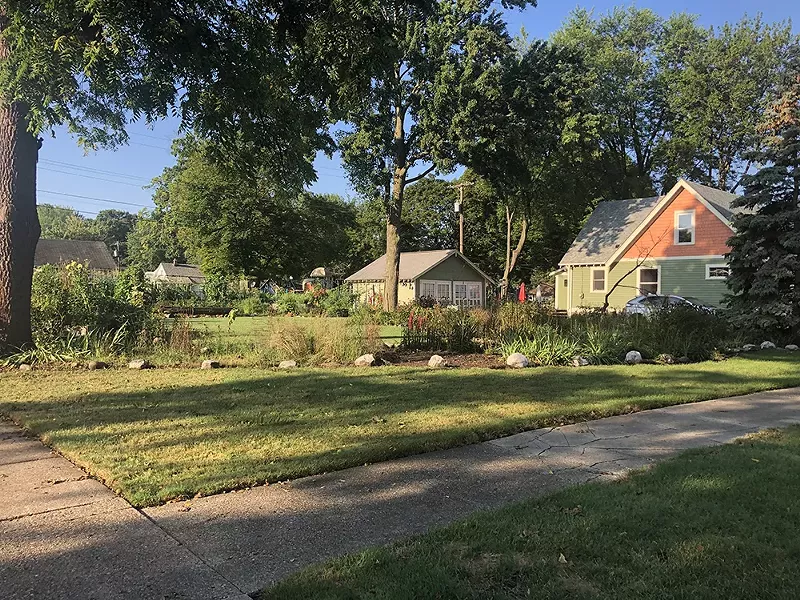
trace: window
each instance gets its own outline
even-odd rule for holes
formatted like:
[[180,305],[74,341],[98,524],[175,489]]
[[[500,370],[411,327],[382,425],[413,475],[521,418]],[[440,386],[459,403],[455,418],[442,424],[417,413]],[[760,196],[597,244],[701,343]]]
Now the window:
[[695,240],[695,211],[682,211],[675,213],[675,244],[682,245],[687,245],[694,244]]
[[565,277],[563,283],[564,287],[568,287],[569,282],[567,277]]
[[723,265],[706,265],[706,279],[713,280],[723,280],[727,279],[730,274],[730,267],[727,265]]
[[467,287],[466,283],[460,282],[454,282],[454,288],[453,286],[454,295],[454,299],[457,304],[459,304],[467,298]]
[[436,300],[441,303],[449,303],[451,299],[450,286],[450,282],[440,281],[436,281]]
[[638,271],[638,276],[639,280],[638,287],[641,294],[656,294],[660,293],[660,270],[657,266],[656,268],[640,268]]
[[435,282],[431,281],[422,281],[421,284],[420,297],[427,297],[434,298],[436,293]]
[[606,292],[606,272],[604,268],[591,269],[591,292]]

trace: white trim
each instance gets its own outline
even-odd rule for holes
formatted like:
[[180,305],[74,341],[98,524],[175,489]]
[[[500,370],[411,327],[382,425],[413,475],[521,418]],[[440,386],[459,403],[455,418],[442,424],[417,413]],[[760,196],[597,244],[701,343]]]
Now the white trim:
[[[591,267],[590,270],[590,293],[607,293],[608,274],[608,270],[604,267]],[[594,289],[594,274],[598,271],[603,271],[603,288],[598,290]]]
[[[660,265],[649,266],[645,265],[642,265],[636,270],[637,274],[637,291],[640,295],[643,294],[641,287],[641,273],[642,269],[657,270],[658,274],[657,289],[655,293],[657,294],[661,294],[662,284],[661,269]],[[649,284],[652,284],[652,282],[645,282]]]
[[567,294],[568,292],[567,306],[567,310],[569,316],[572,312],[572,299],[574,275],[574,268],[571,264],[568,268],[568,287]]
[[675,185],[656,205],[629,237],[622,243],[614,254],[609,259],[606,264],[613,264],[622,256],[639,237],[662,212],[677,195],[684,189],[688,190],[703,205],[733,232],[735,232],[730,222],[712,205],[693,188],[689,182],[681,178]]
[[[690,256],[683,256],[661,257],[655,257],[650,260],[658,260],[659,262],[675,260],[696,260],[713,259],[724,260],[725,255],[694,255]],[[629,262],[634,262],[641,259],[636,258],[623,258],[618,261],[618,263]]]
[[730,266],[727,264],[706,264],[705,272],[706,274],[705,279],[715,281],[725,281],[729,276],[721,277],[714,277],[710,276],[710,270],[713,268],[723,268],[727,269],[730,274]]
[[[675,245],[685,246],[694,245],[696,240],[696,211],[693,209],[689,210],[674,211],[674,234],[673,239]],[[691,219],[691,223],[690,227],[691,233],[691,241],[687,242],[682,242],[679,240],[680,230],[680,216],[690,215]]]

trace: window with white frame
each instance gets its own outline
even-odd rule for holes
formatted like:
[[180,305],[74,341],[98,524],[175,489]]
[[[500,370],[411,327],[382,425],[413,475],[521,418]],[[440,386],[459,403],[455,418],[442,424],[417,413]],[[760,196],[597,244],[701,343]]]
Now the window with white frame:
[[441,303],[449,303],[451,300],[451,283],[448,281],[436,281],[436,300]]
[[606,292],[606,270],[603,268],[593,268],[591,271],[591,292]]
[[689,245],[695,243],[695,210],[689,211],[677,211],[675,214],[675,223],[674,242],[678,245]]
[[434,298],[436,294],[436,285],[434,281],[421,281],[420,288],[420,296]]
[[657,268],[640,268],[638,271],[638,287],[642,295],[650,294],[658,294],[660,291],[660,269],[656,267]]
[[711,280],[723,280],[727,279],[730,274],[730,266],[723,264],[719,264],[717,265],[706,265],[706,279]]
[[467,286],[465,282],[454,282],[453,292],[454,294],[454,299],[457,304],[459,304],[466,300],[467,296]]

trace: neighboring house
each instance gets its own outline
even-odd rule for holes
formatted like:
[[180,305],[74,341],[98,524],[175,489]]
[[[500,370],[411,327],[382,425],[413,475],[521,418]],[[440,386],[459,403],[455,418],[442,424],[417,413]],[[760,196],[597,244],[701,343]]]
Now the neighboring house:
[[170,262],[160,263],[154,271],[146,272],[145,276],[148,281],[159,284],[189,286],[194,293],[200,296],[203,296],[203,286],[205,283],[205,277],[200,269],[198,265],[178,263],[174,261]]
[[731,221],[736,209],[731,208],[736,195],[681,179],[665,196],[600,202],[559,264],[560,269],[556,273],[556,308],[571,313],[586,308],[602,306],[608,291],[619,281],[619,285],[609,295],[609,309],[621,309],[629,299],[648,293],[671,294],[695,297],[708,304],[719,306],[727,290],[726,279],[730,271],[724,255],[730,250],[726,243],[733,233]]
[[[494,284],[493,280],[462,254],[456,250],[435,250],[437,251],[403,252],[400,257],[398,304],[406,304],[422,297],[430,297],[443,304],[450,304],[466,307],[485,307],[488,286]],[[362,303],[381,305],[383,296],[386,262],[386,254],[379,258],[346,279]]]
[[62,265],[74,262],[86,265],[89,270],[108,274],[117,271],[118,265],[103,241],[96,241],[52,239],[39,239],[35,251],[34,266],[38,267],[49,264]]

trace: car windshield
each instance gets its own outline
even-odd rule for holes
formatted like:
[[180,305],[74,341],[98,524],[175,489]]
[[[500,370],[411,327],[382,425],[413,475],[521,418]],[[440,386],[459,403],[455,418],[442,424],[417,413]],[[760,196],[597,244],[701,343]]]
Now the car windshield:
[[648,296],[641,300],[642,304],[653,305],[659,305],[659,306],[663,305],[667,302],[667,298],[663,296],[657,296]]

